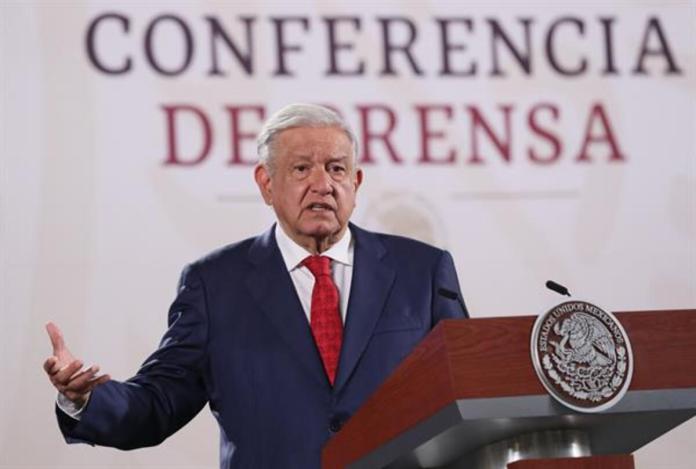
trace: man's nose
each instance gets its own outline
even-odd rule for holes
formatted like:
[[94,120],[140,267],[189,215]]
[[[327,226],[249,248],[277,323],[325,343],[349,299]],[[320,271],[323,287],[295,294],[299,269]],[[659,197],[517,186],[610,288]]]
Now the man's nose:
[[312,172],[310,181],[312,190],[319,193],[326,194],[332,192],[333,190],[332,180],[327,170],[323,168],[320,168],[313,171]]

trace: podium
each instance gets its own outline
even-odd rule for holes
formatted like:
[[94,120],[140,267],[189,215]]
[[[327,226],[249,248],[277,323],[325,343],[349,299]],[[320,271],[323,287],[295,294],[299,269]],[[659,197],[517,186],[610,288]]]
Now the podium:
[[696,309],[615,313],[629,337],[633,348],[634,366],[633,377],[626,395],[613,407],[600,413],[580,413],[561,405],[546,392],[535,373],[530,355],[530,337],[535,317],[525,316],[441,321],[327,444],[322,452],[322,468],[327,469],[417,468],[476,469],[588,469],[603,468],[630,469],[634,467],[632,452],[696,415]]

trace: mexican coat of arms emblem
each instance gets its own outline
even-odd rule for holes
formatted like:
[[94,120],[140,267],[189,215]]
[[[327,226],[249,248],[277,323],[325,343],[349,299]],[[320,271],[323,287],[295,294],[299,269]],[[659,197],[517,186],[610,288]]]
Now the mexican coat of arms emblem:
[[621,399],[629,387],[633,370],[633,360],[631,347],[627,334],[615,316],[593,304],[583,301],[567,301],[556,306],[537,318],[532,332],[531,343],[532,359],[536,373],[549,394],[566,406],[581,412],[598,412],[610,408]]

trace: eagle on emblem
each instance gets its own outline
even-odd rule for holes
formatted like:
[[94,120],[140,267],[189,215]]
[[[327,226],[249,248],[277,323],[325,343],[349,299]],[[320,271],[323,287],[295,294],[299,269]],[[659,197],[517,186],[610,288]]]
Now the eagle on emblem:
[[616,349],[611,333],[600,321],[587,313],[575,312],[568,318],[554,325],[554,332],[561,338],[560,343],[553,341],[549,341],[555,348],[555,355],[564,362],[574,362],[592,367],[596,366],[603,367],[613,365],[616,361]]

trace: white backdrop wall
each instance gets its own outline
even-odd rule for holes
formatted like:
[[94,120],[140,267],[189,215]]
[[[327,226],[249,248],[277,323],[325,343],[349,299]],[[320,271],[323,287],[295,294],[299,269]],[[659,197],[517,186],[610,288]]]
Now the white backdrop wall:
[[[474,317],[541,313],[556,299],[542,288],[550,277],[613,311],[696,307],[696,157],[695,3],[687,1],[580,2],[150,2],[4,1],[0,6],[1,140],[0,235],[3,361],[0,394],[0,468],[216,467],[218,430],[207,411],[160,447],[132,452],[64,445],[53,418],[54,394],[40,368],[50,349],[42,324],[51,319],[61,325],[74,352],[124,380],[159,342],[180,268],[214,248],[259,233],[271,224],[274,216],[259,198],[252,179],[253,137],[264,117],[289,102],[307,101],[332,105],[354,125],[362,143],[361,161],[366,173],[353,221],[367,228],[409,235],[449,249],[454,255],[464,296]],[[691,421],[637,453],[638,468],[688,468],[696,458],[696,424]]]

